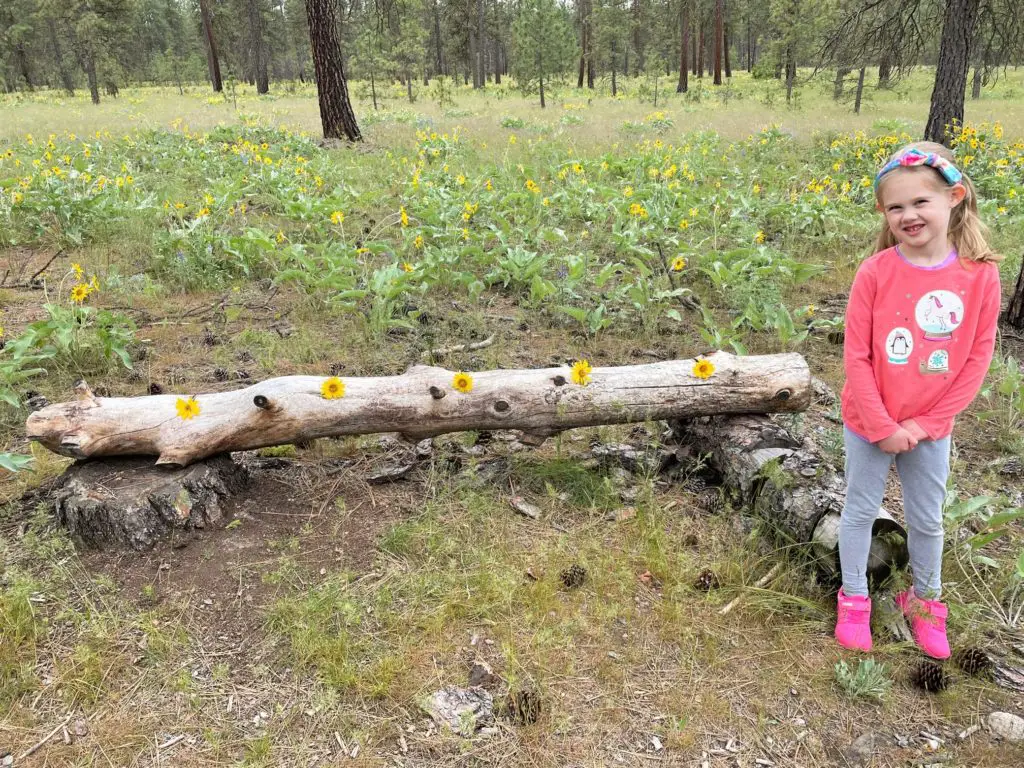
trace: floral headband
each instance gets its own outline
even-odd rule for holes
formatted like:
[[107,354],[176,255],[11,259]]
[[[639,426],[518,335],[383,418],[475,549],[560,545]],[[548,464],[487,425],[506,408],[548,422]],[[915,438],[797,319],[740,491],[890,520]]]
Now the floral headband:
[[874,189],[877,190],[881,180],[885,175],[898,168],[925,165],[930,166],[940,173],[949,185],[954,185],[962,181],[964,175],[952,163],[936,153],[927,153],[915,148],[910,148],[895,157],[883,166],[876,176],[874,182]]

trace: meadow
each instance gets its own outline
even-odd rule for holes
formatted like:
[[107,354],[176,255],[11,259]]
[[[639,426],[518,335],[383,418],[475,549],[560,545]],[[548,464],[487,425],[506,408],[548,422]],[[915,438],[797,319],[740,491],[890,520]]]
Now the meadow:
[[[968,675],[941,694],[924,694],[907,683],[916,655],[907,643],[878,642],[873,658],[885,665],[877,698],[837,674],[833,590],[755,517],[702,484],[699,471],[629,474],[587,459],[591,443],[660,444],[659,425],[577,430],[532,451],[497,437],[469,433],[435,439],[434,456],[401,482],[371,486],[366,479],[401,453],[394,441],[374,436],[264,449],[257,488],[234,506],[228,525],[137,554],[78,550],[54,522],[46,494],[69,462],[23,440],[23,422],[34,402],[68,400],[77,378],[112,396],[221,391],[281,374],[388,375],[425,361],[462,371],[549,366],[584,358],[596,366],[690,357],[717,348],[741,354],[798,350],[819,379],[839,391],[845,294],[878,229],[871,182],[878,165],[924,129],[931,74],[921,70],[888,90],[869,89],[860,115],[833,99],[831,76],[803,82],[790,106],[779,83],[738,75],[728,87],[674,94],[671,78],[623,80],[619,97],[560,88],[544,111],[506,84],[480,92],[434,83],[411,105],[396,83],[375,112],[363,83],[354,86],[363,145],[322,146],[313,89],[283,85],[264,98],[239,85],[221,97],[201,88],[130,88],[99,106],[47,92],[0,96],[0,682],[0,751],[20,755],[67,717],[68,743],[60,735],[17,765],[417,765],[843,765],[857,736],[879,733],[875,764],[1018,765],[1020,749],[979,733],[956,737],[995,709],[1020,710],[1020,695]],[[958,424],[944,567],[955,642],[1012,648],[1024,615],[1024,536],[1014,519],[1023,504],[1024,398],[1021,337],[1004,332],[984,391]],[[968,107],[955,139],[960,164],[976,183],[1007,295],[1021,267],[1024,232],[1024,74],[1011,70]],[[536,723],[499,722],[495,732],[474,738],[436,730],[418,707],[423,697],[446,685],[464,685],[474,659],[487,661],[505,689],[533,692],[543,704]],[[784,422],[842,466],[838,405],[826,402]],[[543,510],[539,522],[515,514],[508,504],[517,492]],[[585,585],[567,591],[558,575],[573,563],[586,567]],[[431,350],[493,337],[496,344],[432,356]],[[702,590],[698,576],[713,570],[717,588]],[[777,564],[779,574],[763,588],[752,584]]]

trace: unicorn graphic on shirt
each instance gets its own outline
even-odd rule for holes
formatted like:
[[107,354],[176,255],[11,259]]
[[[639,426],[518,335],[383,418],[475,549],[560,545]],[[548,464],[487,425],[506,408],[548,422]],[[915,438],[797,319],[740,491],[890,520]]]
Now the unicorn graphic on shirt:
[[964,314],[964,307],[960,297],[951,291],[943,290],[937,290],[926,293],[918,302],[915,311],[915,316],[917,323],[924,332],[925,339],[934,341],[949,339],[954,331],[962,322]]

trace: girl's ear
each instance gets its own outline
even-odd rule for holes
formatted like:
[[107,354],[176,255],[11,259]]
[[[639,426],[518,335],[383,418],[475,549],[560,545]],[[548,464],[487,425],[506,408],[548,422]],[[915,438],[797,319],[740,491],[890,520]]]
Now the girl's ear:
[[950,196],[953,207],[955,207],[961,203],[967,197],[967,190],[962,183],[957,183],[950,188]]

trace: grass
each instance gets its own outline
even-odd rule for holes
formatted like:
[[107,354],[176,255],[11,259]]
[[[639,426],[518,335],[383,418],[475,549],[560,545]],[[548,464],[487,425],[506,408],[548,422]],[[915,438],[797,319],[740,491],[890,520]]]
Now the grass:
[[[890,90],[872,91],[860,117],[830,100],[831,82],[811,82],[787,110],[777,84],[738,76],[729,90],[641,102],[637,81],[618,100],[566,90],[543,112],[508,89],[457,93],[455,106],[392,99],[379,114],[359,107],[367,146],[324,150],[316,144],[316,103],[309,88],[226,102],[197,87],[185,94],[141,88],[98,107],[44,93],[4,97],[0,136],[0,272],[21,283],[63,248],[46,275],[46,289],[0,287],[5,362],[52,304],[65,312],[52,337],[34,346],[48,372],[7,386],[17,402],[30,387],[59,402],[82,373],[114,395],[217,391],[284,374],[389,375],[430,358],[430,350],[498,334],[493,346],[429,361],[456,370],[546,366],[585,356],[598,366],[683,356],[734,342],[755,353],[797,349],[833,388],[842,377],[840,352],[814,324],[840,328],[844,292],[878,224],[862,179],[904,136],[919,134],[927,109],[926,72]],[[586,461],[589,441],[658,444],[659,427],[578,430],[525,453],[472,434],[437,439],[434,462],[396,486],[368,486],[362,478],[396,451],[369,436],[263,450],[290,463],[270,486],[260,486],[223,529],[139,555],[76,551],[45,508],[17,500],[46,488],[68,462],[21,441],[24,409],[0,404],[0,450],[32,453],[34,466],[0,485],[0,742],[27,749],[73,709],[89,720],[89,734],[66,746],[57,738],[38,754],[39,764],[128,765],[157,761],[153,746],[186,734],[169,758],[182,765],[297,765],[341,759],[339,740],[364,763],[544,765],[699,761],[736,737],[746,760],[825,765],[864,729],[958,731],[1010,696],[981,680],[962,680],[938,699],[924,699],[903,683],[914,659],[905,646],[876,638],[876,654],[895,680],[882,708],[836,689],[833,597],[787,549],[740,509],[705,515],[686,485]],[[976,127],[962,135],[995,245],[1005,251],[1004,285],[1015,277],[1024,227],[1020,76],[1011,72],[967,110]],[[1022,540],[1016,523],[978,551],[993,567],[957,547],[985,522],[973,517],[950,526],[945,567],[955,638],[1008,637],[1020,620],[1020,587],[1012,571]],[[1018,343],[1005,337],[986,392],[959,424],[956,481],[962,499],[1008,483],[995,468],[1019,450]],[[539,722],[471,742],[428,726],[416,703],[440,686],[464,684],[472,658],[484,658],[509,685],[536,688],[544,704]],[[1012,765],[1010,749],[979,738],[946,746],[964,764]],[[836,427],[815,407],[793,426],[836,451]],[[74,262],[99,284],[81,310],[70,307]],[[538,522],[512,512],[510,496],[520,493],[543,511]],[[583,587],[566,590],[558,574],[575,563],[588,572]],[[721,586],[704,593],[693,582],[709,567]],[[102,328],[137,327],[104,349]],[[697,296],[707,315],[685,308],[683,296]],[[779,562],[779,574],[763,588],[753,584]]]

